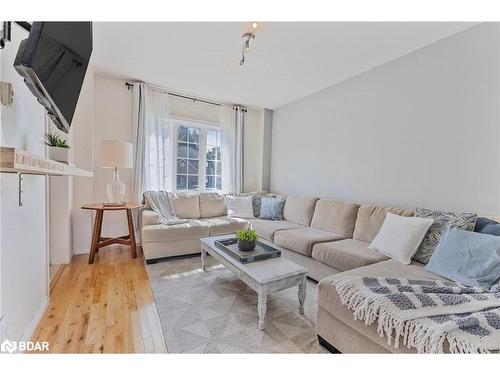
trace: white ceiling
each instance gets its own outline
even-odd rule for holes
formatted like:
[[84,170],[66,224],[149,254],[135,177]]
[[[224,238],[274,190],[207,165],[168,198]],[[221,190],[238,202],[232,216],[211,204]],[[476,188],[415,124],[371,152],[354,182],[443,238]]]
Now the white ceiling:
[[129,79],[135,79],[204,97],[235,103],[274,109],[394,59],[475,25],[474,23],[345,23],[267,22],[260,25],[245,65],[240,67],[241,37],[250,27],[250,23],[199,22],[195,23],[95,22],[94,27],[94,48],[92,62],[95,71]]

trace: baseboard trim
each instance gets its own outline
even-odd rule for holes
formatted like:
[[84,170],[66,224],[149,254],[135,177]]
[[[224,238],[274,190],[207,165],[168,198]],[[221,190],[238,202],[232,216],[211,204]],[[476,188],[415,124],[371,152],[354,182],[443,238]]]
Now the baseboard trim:
[[36,312],[33,318],[20,340],[25,342],[27,341],[31,341],[31,339],[46,310],[48,306],[48,298],[49,297],[45,296],[40,307],[39,308]]
[[82,249],[76,250],[78,249],[73,249],[73,255],[77,255],[88,254],[90,253],[90,250],[88,249]]
[[[80,255],[87,254],[87,256],[90,252],[90,249],[73,249],[73,255]],[[142,248],[142,247],[141,243],[136,243],[136,247],[137,249]]]
[[331,353],[334,354],[341,354],[341,352],[336,348],[332,345],[326,340],[319,335],[317,335],[318,340],[320,345]]

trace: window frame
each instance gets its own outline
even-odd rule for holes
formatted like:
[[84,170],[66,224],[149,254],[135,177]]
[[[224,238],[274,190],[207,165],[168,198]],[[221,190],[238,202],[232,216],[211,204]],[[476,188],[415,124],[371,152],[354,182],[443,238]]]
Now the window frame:
[[[207,162],[206,158],[207,144],[207,131],[210,130],[221,132],[220,125],[212,123],[172,116],[170,119],[171,137],[171,147],[172,151],[171,170],[173,172],[171,175],[171,181],[172,191],[177,192],[185,192],[189,193],[210,191],[209,192],[220,193],[223,191],[223,187],[221,183],[221,189],[217,189],[217,185],[215,182],[215,189],[206,190],[206,172]],[[188,128],[197,128],[200,130],[199,143],[199,151],[198,160],[199,164],[198,169],[198,190],[188,189],[177,190],[177,161],[178,157],[177,153],[178,139],[178,130],[180,126],[184,126]],[[223,173],[223,167],[221,164],[221,172]],[[220,161],[222,164],[222,153]],[[221,145],[221,154],[222,152],[222,143]],[[222,183],[223,181],[222,175],[221,173]],[[189,155],[189,148],[188,150],[188,157]],[[189,157],[185,159],[189,160]]]

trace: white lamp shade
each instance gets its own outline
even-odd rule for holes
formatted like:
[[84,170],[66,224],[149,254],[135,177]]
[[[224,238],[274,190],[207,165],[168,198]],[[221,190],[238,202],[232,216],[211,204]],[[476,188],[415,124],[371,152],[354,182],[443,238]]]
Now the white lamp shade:
[[101,149],[100,156],[101,167],[106,168],[133,168],[133,148],[132,144],[128,142],[118,141],[102,141],[101,145]]

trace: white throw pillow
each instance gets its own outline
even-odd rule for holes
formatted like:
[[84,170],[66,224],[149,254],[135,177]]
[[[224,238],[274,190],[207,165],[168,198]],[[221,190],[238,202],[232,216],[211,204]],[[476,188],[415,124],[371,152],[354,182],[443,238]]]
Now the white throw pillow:
[[230,196],[226,196],[226,205],[227,209],[228,217],[236,217],[246,219],[254,218],[253,208],[253,204],[252,202],[253,196],[244,196],[240,197]]
[[406,217],[390,213],[387,213],[385,220],[380,230],[372,242],[369,246],[370,249],[374,249],[382,254],[399,261],[404,264],[410,264],[413,256],[419,247],[426,233],[433,222],[433,219],[414,217]]

